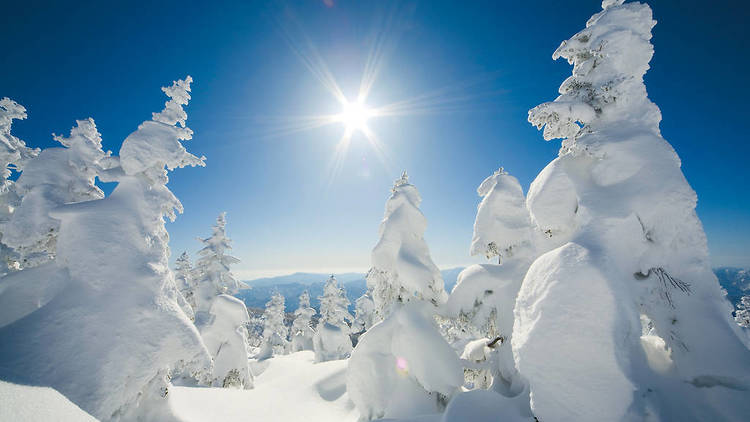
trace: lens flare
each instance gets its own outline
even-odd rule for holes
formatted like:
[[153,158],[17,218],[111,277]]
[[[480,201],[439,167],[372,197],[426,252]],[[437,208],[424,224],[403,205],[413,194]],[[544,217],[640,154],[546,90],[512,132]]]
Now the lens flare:
[[401,357],[397,357],[396,360],[396,369],[398,373],[402,375],[406,375],[408,372],[408,364],[407,360]]

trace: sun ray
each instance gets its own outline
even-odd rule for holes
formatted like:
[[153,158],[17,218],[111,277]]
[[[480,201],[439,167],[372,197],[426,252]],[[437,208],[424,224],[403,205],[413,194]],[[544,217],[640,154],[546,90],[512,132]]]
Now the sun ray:
[[294,13],[290,7],[285,7],[284,12],[286,22],[275,21],[284,39],[295,54],[307,68],[331,94],[336,100],[343,104],[346,100],[346,98],[322,57]]
[[387,13],[387,15],[383,18],[376,20],[371,29],[371,45],[366,59],[364,68],[357,97],[357,101],[362,102],[366,101],[373,86],[383,66],[388,55],[394,50],[403,31],[404,21],[413,9],[399,9],[394,5]]
[[389,171],[394,171],[386,143],[382,142],[370,126],[369,122],[374,119],[398,116],[478,111],[479,106],[498,106],[489,102],[506,91],[488,88],[486,82],[495,80],[499,72],[486,73],[474,79],[452,84],[409,98],[376,107],[368,106],[367,101],[389,55],[393,52],[404,29],[409,15],[414,9],[394,6],[374,21],[369,40],[370,47],[367,52],[357,95],[352,99],[347,98],[327,65],[291,8],[285,7],[282,21],[277,19],[279,31],[291,50],[311,73],[342,107],[338,114],[330,114],[306,116],[292,116],[280,118],[265,118],[261,123],[270,127],[260,135],[265,137],[284,136],[316,129],[333,124],[342,124],[343,130],[327,166],[327,188],[329,188],[342,170],[351,143],[356,136],[360,135],[367,141],[378,160]]

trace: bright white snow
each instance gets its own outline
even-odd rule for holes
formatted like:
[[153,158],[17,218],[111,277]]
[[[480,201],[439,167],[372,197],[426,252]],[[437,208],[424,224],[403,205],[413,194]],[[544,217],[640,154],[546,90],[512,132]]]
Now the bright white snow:
[[208,421],[237,422],[253,421],[274,422],[328,422],[355,422],[358,418],[358,414],[346,393],[346,374],[347,360],[337,360],[318,363],[314,363],[314,353],[310,351],[302,351],[287,355],[279,356],[266,360],[269,364],[265,371],[255,377],[255,387],[249,390],[185,387],[171,387],[168,400],[171,408],[178,419],[185,422],[204,422]]
[[97,420],[70,401],[64,396],[52,388],[21,385],[0,381],[0,421],[17,422],[36,422],[45,421],[68,422],[93,422]]

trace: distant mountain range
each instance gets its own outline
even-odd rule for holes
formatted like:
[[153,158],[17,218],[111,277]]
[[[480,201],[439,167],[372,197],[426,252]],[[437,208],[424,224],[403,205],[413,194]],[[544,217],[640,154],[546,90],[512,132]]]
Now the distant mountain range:
[[746,269],[731,267],[723,267],[714,269],[714,271],[722,287],[727,291],[727,295],[732,304],[736,307],[742,296],[750,295],[750,270]]
[[[286,312],[292,312],[297,308],[299,295],[306,290],[310,293],[312,306],[317,310],[320,302],[317,298],[323,294],[323,287],[330,274],[316,273],[296,273],[288,275],[262,278],[246,281],[250,288],[241,290],[236,296],[245,302],[247,308],[264,308],[273,293],[277,291],[286,298]],[[713,269],[721,285],[727,292],[728,298],[735,307],[743,295],[750,295],[750,270],[730,267],[722,267]],[[351,301],[350,310],[353,311],[354,301],[366,291],[365,273],[345,273],[335,275],[339,282],[343,284],[347,297]],[[445,285],[446,291],[450,292],[456,284],[457,276],[463,268],[459,267],[441,271]]]
[[[317,310],[320,303],[318,297],[323,294],[323,287],[330,274],[318,273],[295,273],[289,275],[261,278],[244,282],[251,288],[242,290],[235,296],[243,300],[248,308],[264,308],[276,290],[286,298],[286,312],[293,312],[298,306],[298,298],[306,289],[311,297],[311,306]],[[354,310],[354,301],[366,291],[365,273],[344,273],[335,275],[338,281],[343,284],[347,297],[351,303],[350,310]],[[446,290],[450,291],[456,283],[457,276],[463,268],[458,267],[441,271],[442,276],[445,283]]]

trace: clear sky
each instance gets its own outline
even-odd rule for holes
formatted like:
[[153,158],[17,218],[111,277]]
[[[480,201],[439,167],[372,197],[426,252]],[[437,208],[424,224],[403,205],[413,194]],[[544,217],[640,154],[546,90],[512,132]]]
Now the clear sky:
[[[0,58],[0,93],[26,106],[30,119],[14,124],[14,133],[33,146],[52,146],[51,132],[67,134],[75,119],[94,117],[107,148],[117,152],[122,140],[166,101],[159,88],[187,75],[194,77],[193,98],[187,110],[194,139],[186,143],[188,151],[207,157],[207,168],[181,169],[171,173],[169,186],[185,205],[185,213],[168,226],[172,255],[199,250],[198,236],[207,236],[218,212],[226,211],[235,254],[242,260],[235,272],[241,277],[298,271],[366,271],[390,187],[404,168],[423,196],[422,210],[428,220],[427,238],[435,263],[444,268],[478,261],[467,256],[478,198],[475,188],[500,165],[518,178],[525,190],[539,171],[556,156],[560,141],[546,142],[526,120],[528,108],[555,98],[558,86],[572,71],[565,61],[552,61],[551,54],[560,42],[583,28],[587,19],[600,9],[600,1],[429,1],[392,3],[385,1],[308,0],[283,2],[127,2],[18,2],[4,5],[0,18],[4,50]],[[682,157],[684,173],[699,197],[698,213],[707,232],[714,265],[750,266],[750,180],[747,100],[750,96],[747,80],[750,11],[745,1],[720,2],[661,0],[650,2],[658,23],[654,30],[655,57],[646,79],[649,96],[663,110],[662,133]],[[399,115],[369,119],[368,126],[379,140],[383,154],[361,133],[355,132],[335,174],[329,169],[344,129],[340,123],[306,130],[300,116],[338,113],[342,107],[315,75],[325,67],[347,98],[355,98],[368,60],[380,66],[366,103],[373,107],[406,101]]]

